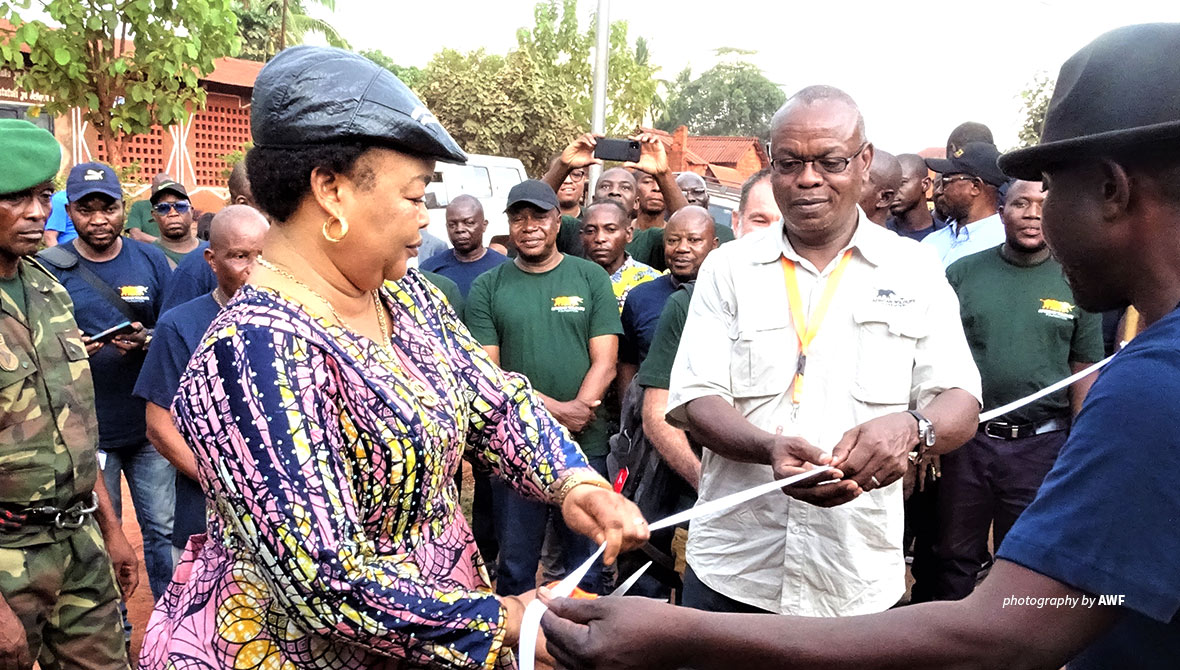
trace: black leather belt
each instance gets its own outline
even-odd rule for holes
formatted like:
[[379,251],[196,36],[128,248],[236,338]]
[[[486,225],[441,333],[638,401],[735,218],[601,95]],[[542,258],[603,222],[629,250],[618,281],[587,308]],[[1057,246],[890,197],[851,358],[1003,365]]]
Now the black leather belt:
[[92,492],[65,508],[50,506],[42,506],[19,508],[5,507],[2,511],[3,520],[0,524],[0,530],[15,530],[28,526],[50,526],[62,529],[76,529],[81,527],[90,515],[96,511],[98,506],[98,495]]
[[1012,440],[1024,438],[1051,432],[1069,429],[1070,421],[1065,418],[1055,418],[1037,423],[1026,423],[1018,424],[996,420],[985,423],[982,429],[985,434],[990,437],[1003,440]]

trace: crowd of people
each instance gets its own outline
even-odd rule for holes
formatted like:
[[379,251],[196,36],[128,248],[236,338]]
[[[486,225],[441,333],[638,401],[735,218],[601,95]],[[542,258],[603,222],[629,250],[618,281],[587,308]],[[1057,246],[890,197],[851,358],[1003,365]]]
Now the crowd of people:
[[[324,47],[287,48],[261,70],[252,99],[253,148],[231,174],[227,207],[199,221],[184,185],[158,174],[147,199],[125,206],[124,185],[108,164],[76,164],[55,194],[62,150],[51,134],[21,120],[0,122],[0,339],[0,670],[130,667],[127,600],[144,565],[155,606],[137,662],[141,668],[512,668],[526,608],[538,597],[547,607],[537,661],[558,668],[803,667],[1171,667],[1180,656],[1180,572],[1172,563],[1178,503],[1168,484],[1180,470],[1178,359],[1180,131],[1180,23],[1124,27],[1100,37],[1064,64],[1039,145],[1002,155],[986,125],[968,121],[952,131],[942,159],[876,148],[854,98],[833,86],[809,86],[791,96],[770,122],[769,166],[746,179],[731,221],[715,221],[705,178],[672,171],[661,139],[640,133],[638,161],[607,166],[591,185],[598,135],[572,137],[543,174],[514,186],[507,196],[508,245],[489,246],[484,203],[468,194],[449,199],[445,241],[427,250],[425,193],[437,161],[464,162],[464,152],[398,78],[359,55]],[[647,523],[815,468],[819,477],[652,533]],[[553,598],[546,588],[598,554],[575,599]],[[124,478],[144,542],[136,557],[121,530]],[[650,562],[624,599],[614,586]],[[1073,374],[1070,386],[1020,402]],[[1100,376],[1095,365],[1125,345]],[[981,422],[981,410],[1016,405]]]

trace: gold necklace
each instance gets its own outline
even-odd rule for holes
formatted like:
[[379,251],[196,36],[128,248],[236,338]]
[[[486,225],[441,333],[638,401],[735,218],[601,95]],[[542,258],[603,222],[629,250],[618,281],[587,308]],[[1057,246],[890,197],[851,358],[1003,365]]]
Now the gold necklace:
[[[357,335],[361,334],[347,324],[335,309],[332,303],[309,286],[297,278],[291,273],[260,256],[256,259],[260,265],[292,282],[306,291],[326,305],[338,324]],[[393,350],[391,343],[383,308],[377,290],[370,291],[376,311],[378,322],[382,335],[381,340],[377,342],[380,347],[392,354]]]

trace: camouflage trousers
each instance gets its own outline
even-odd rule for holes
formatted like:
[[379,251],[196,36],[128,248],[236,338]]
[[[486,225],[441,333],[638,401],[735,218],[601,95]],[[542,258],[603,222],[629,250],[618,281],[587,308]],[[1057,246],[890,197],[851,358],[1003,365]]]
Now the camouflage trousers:
[[112,566],[96,521],[91,518],[86,524],[55,542],[20,548],[0,547],[0,592],[23,625],[30,653],[43,670],[125,670],[129,668],[119,610],[119,597]]

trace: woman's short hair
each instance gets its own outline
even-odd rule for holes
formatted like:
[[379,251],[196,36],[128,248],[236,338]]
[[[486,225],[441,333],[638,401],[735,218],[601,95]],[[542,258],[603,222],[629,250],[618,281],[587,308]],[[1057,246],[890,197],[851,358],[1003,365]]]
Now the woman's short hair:
[[318,168],[346,176],[360,184],[363,188],[372,183],[374,176],[372,169],[359,159],[369,150],[377,146],[371,139],[314,144],[297,147],[253,147],[246,156],[246,167],[254,201],[260,209],[277,223],[286,222],[296,211],[305,197],[310,193],[312,172]]

